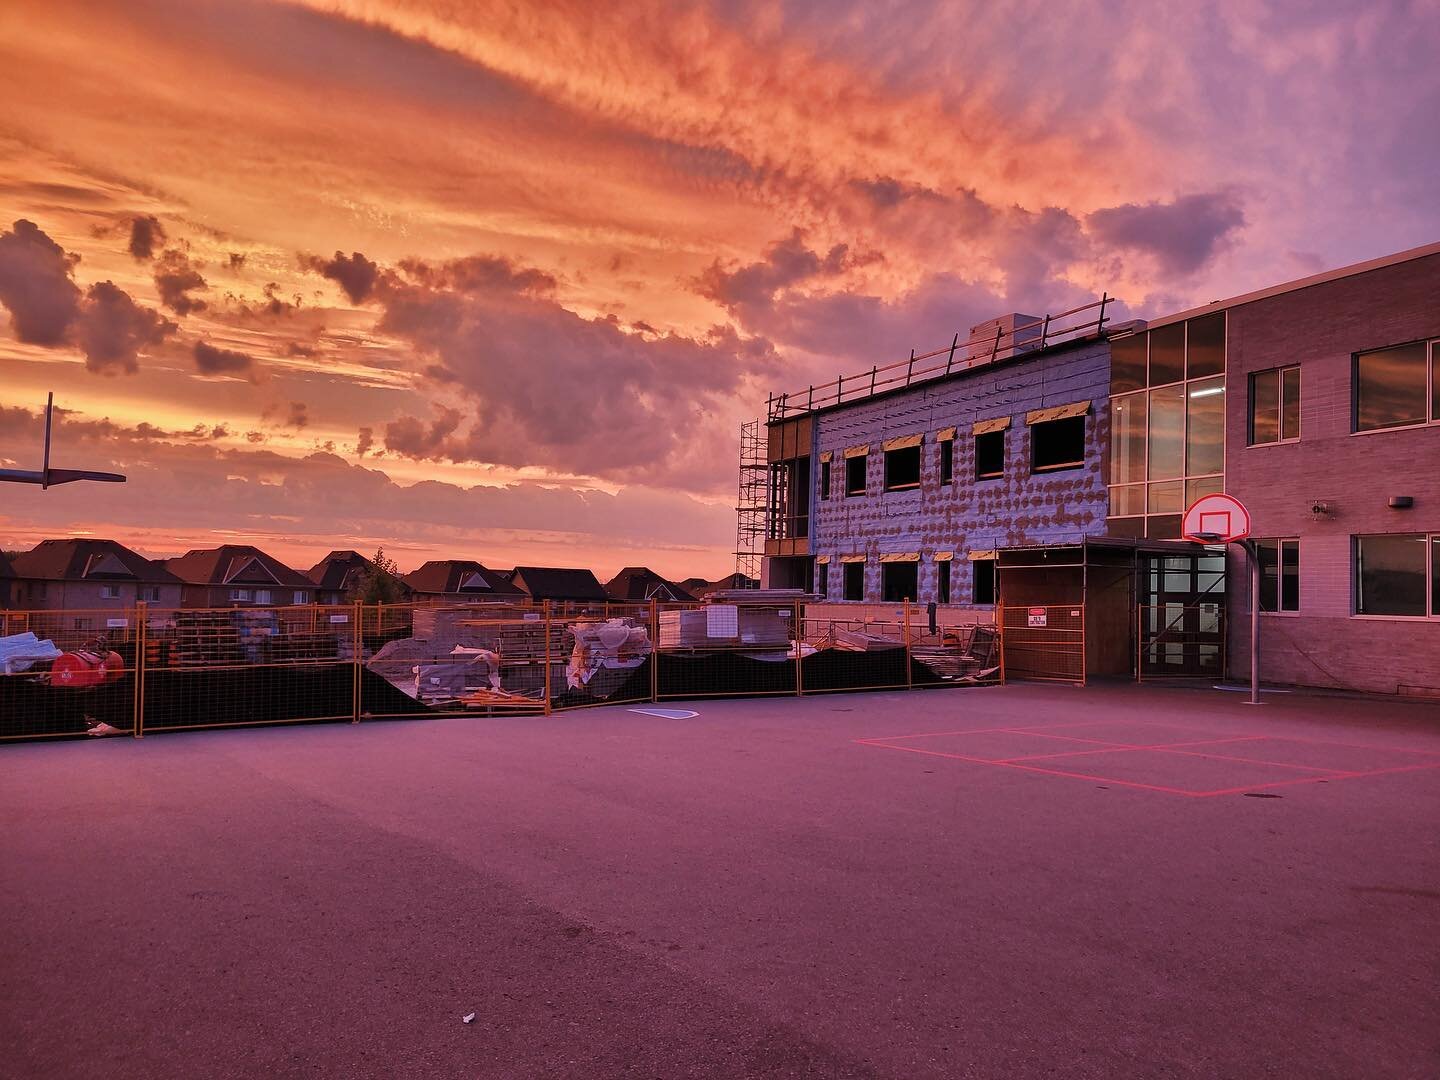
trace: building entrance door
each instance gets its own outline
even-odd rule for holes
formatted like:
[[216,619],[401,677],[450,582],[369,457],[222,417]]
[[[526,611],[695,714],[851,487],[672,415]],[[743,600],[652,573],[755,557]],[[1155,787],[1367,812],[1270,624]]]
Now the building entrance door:
[[1225,558],[1222,552],[1196,548],[1196,553],[1168,554],[1142,552],[1140,567],[1141,592],[1137,615],[1138,637],[1138,677],[1222,677],[1225,669],[1225,630],[1224,626]]

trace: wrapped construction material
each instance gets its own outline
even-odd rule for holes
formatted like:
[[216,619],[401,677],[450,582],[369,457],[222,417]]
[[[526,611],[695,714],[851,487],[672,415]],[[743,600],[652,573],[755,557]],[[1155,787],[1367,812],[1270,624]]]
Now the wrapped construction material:
[[32,631],[16,635],[0,637],[0,674],[15,674],[27,671],[36,663],[53,662],[61,656],[62,652],[51,640],[38,638]]

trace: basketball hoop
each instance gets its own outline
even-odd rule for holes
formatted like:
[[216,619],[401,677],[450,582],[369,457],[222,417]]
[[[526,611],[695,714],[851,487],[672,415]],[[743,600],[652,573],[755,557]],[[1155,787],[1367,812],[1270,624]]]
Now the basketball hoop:
[[1181,534],[1185,539],[1204,544],[1227,543],[1242,540],[1249,536],[1251,525],[1250,514],[1244,505],[1233,496],[1222,493],[1215,493],[1199,497],[1189,508],[1182,519]]

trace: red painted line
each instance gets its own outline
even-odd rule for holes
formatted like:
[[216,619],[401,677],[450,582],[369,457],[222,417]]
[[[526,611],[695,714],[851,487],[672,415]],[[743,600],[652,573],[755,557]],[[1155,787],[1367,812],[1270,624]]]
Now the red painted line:
[[1263,759],[1244,758],[1231,755],[1213,754],[1200,751],[1182,750],[1175,750],[1168,747],[1156,747],[1158,751],[1178,756],[1191,756],[1209,759],[1261,765],[1328,774],[1348,774],[1348,770],[1342,769],[1316,767]]
[[873,743],[880,748],[885,748],[931,756],[935,756],[965,761],[973,763],[998,766],[1042,774],[1091,780],[1111,784],[1176,795],[1194,796],[1200,793],[1187,790],[1072,772],[1062,771],[969,757],[956,754],[903,746],[891,746]]
[[1109,740],[1100,740],[1060,735],[1052,735],[1037,731],[1023,731],[1011,729],[1010,733],[1042,738],[1107,746],[1112,748],[1135,749],[1144,748],[1139,744],[1126,743]]
[[1000,763],[1081,756],[1105,753],[1120,753],[1125,752],[1170,750],[1177,746],[1195,746],[1227,744],[1235,742],[1256,741],[1263,740],[1265,736],[1248,736],[1231,739],[1172,744],[1161,744],[1142,746],[1119,746],[1109,749],[1076,751],[1039,755],[1033,755],[995,760]]
[[1380,745],[1344,743],[1310,738],[1302,736],[1271,734],[1264,737],[1279,741],[1289,741],[1316,745],[1340,747],[1350,749],[1372,750],[1382,752],[1408,753],[1440,759],[1440,750],[1420,750],[1412,748]]

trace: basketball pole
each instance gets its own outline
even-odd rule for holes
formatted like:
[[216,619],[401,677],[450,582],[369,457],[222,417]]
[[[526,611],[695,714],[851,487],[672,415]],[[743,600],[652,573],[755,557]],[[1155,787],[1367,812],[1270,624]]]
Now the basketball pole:
[[1259,688],[1259,599],[1261,575],[1258,554],[1258,547],[1253,540],[1247,539],[1240,542],[1240,546],[1248,554],[1251,573],[1250,608],[1250,692],[1249,705],[1260,705]]

